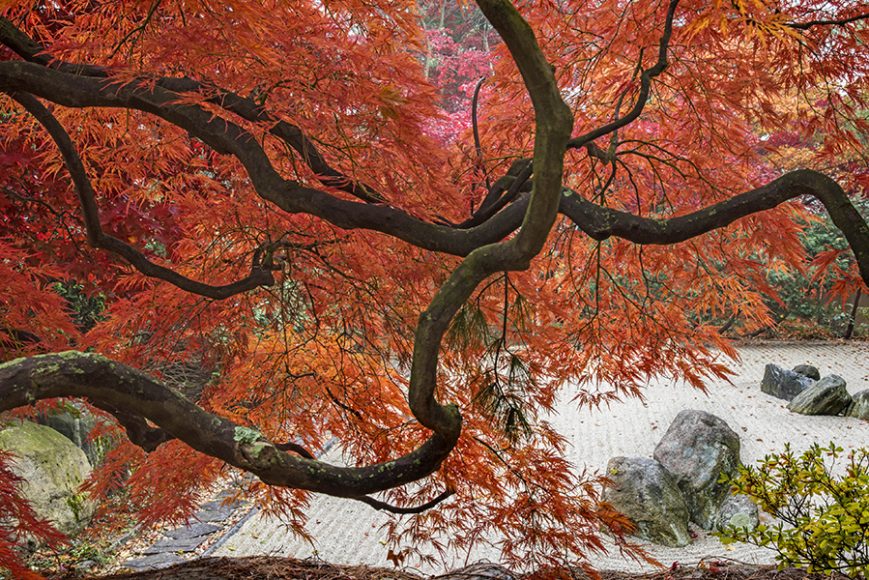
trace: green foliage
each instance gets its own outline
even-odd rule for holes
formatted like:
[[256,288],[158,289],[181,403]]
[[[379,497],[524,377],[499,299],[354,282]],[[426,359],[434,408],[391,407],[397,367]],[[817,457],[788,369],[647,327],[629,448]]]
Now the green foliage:
[[477,302],[467,302],[461,306],[451,322],[447,334],[447,338],[451,346],[460,351],[479,346],[488,342],[490,334],[485,315]]
[[89,330],[98,322],[105,319],[102,315],[106,307],[105,301],[106,297],[101,293],[89,295],[85,292],[84,286],[74,281],[57,282],[54,286],[55,291],[67,301],[75,322],[79,329],[85,332]]
[[[781,324],[788,331],[804,334],[812,327],[824,334],[842,336],[851,319],[850,305],[843,306],[839,300],[830,300],[830,293],[833,280],[828,278],[823,281],[812,280],[813,269],[804,274],[794,269],[785,271],[773,270],[768,273],[768,281],[778,292],[781,302],[769,299],[767,303],[777,318],[782,320]],[[811,223],[800,236],[810,261],[824,251],[847,248],[847,243],[841,231],[834,225],[825,211],[819,211],[817,215],[819,219]],[[854,257],[846,252],[837,259],[837,265],[845,270]],[[856,198],[855,205],[862,215],[869,215],[869,202]],[[859,326],[855,330],[857,335],[865,334],[866,330]]]
[[783,453],[767,456],[755,467],[743,465],[730,481],[735,493],[749,495],[763,510],[779,519],[777,524],[758,526],[754,531],[732,527],[720,534],[723,542],[741,541],[775,550],[780,565],[806,568],[809,572],[826,573],[840,572],[855,578],[869,576],[869,448],[856,449],[843,458],[843,449],[832,444],[826,447],[815,444],[797,458],[788,445]]
[[521,440],[530,438],[533,431],[530,420],[528,404],[528,390],[532,383],[532,376],[526,364],[517,354],[510,352],[502,341],[498,340],[489,347],[489,353],[494,362],[494,366],[486,375],[485,385],[476,392],[474,401],[493,422],[498,425],[509,441],[514,444]]

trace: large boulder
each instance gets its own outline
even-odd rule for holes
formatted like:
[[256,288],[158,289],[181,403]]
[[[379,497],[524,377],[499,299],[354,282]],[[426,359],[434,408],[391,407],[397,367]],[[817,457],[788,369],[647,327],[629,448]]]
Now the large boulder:
[[761,390],[765,393],[781,399],[790,401],[799,394],[815,384],[815,381],[804,374],[790,370],[782,368],[774,364],[767,364],[765,368],[764,376],[761,383]]
[[91,466],[84,452],[54,429],[28,421],[14,423],[0,431],[0,448],[15,455],[11,465],[13,471],[23,479],[21,493],[30,503],[36,515],[53,523],[58,530],[69,535],[75,534],[85,526],[93,515],[95,506],[84,493],[78,490],[91,471]]
[[718,512],[716,522],[716,529],[720,531],[724,531],[729,528],[734,528],[752,531],[759,525],[759,511],[757,506],[748,496],[742,495],[729,495],[721,505]]
[[614,508],[632,520],[636,526],[636,535],[656,543],[676,547],[680,547],[690,544],[691,538],[688,530],[689,512],[685,500],[674,479],[660,463],[652,459],[641,458],[614,457],[608,463],[606,475],[609,480],[604,490],[603,498],[612,504]]
[[806,364],[802,364],[795,366],[792,370],[795,372],[803,375],[816,381],[820,380],[821,376],[818,368],[812,365]]
[[679,413],[655,449],[653,457],[672,474],[684,496],[690,513],[691,521],[708,530],[714,529],[719,507],[729,493],[729,485],[720,481],[722,475],[734,475],[740,462],[740,441],[738,435],[721,419],[707,412],[695,410],[685,410]]
[[823,378],[814,385],[796,396],[788,405],[789,411],[807,415],[838,415],[844,412],[850,406],[852,399],[847,390],[845,380],[837,375],[830,375]]
[[853,395],[851,403],[845,413],[849,417],[859,418],[865,421],[869,421],[869,389],[858,392],[854,395]]

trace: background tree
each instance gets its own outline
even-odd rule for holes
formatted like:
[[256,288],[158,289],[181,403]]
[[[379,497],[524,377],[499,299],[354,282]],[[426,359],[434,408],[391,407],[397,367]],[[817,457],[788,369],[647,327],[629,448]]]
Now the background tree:
[[[596,476],[573,471],[562,455],[564,441],[544,416],[579,387],[578,404],[593,405],[638,393],[648,377],[669,375],[700,387],[709,376],[727,377],[724,356],[736,353],[706,319],[737,314],[760,325],[768,321],[766,270],[804,259],[799,238],[804,196],[817,199],[846,238],[855,258],[838,283],[845,292],[869,281],[869,228],[848,197],[865,197],[866,170],[823,172],[844,157],[863,160],[866,16],[854,3],[772,2],[526,2],[518,9],[506,0],[481,0],[476,4],[501,41],[488,37],[491,71],[477,100],[478,131],[438,131],[457,102],[431,82],[454,83],[432,73],[423,25],[432,15],[409,1],[270,2],[183,0],[6,4],[0,21],[2,117],[0,269],[7,286],[0,310],[5,364],[0,365],[0,409],[9,410],[60,397],[85,398],[128,436],[99,469],[91,488],[101,495],[123,483],[145,523],[181,517],[193,509],[203,489],[231,468],[258,476],[242,492],[283,513],[301,534],[310,491],[350,498],[393,512],[418,514],[389,527],[396,546],[466,547],[477,538],[502,536],[505,559],[526,564],[559,563],[601,548],[601,526],[620,536],[626,523],[598,501]],[[193,359],[215,373],[203,392],[189,398],[166,386],[165,365]],[[797,168],[781,161],[759,136],[770,125],[791,127],[811,144]],[[91,329],[77,324],[55,284],[61,280],[105,305]],[[328,465],[314,457],[333,436],[341,442],[349,466]]]

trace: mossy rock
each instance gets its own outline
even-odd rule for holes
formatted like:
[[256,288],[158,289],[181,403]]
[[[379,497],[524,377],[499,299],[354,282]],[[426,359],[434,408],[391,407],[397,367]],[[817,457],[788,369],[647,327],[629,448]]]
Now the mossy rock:
[[90,434],[95,428],[106,420],[97,416],[80,403],[66,403],[62,407],[51,409],[39,414],[35,419],[37,423],[47,426],[57,431],[66,437],[84,452],[92,466],[100,465],[108,452],[117,444],[113,438],[104,436],[92,438]]
[[11,423],[0,432],[0,448],[15,455],[11,465],[13,471],[23,479],[21,491],[39,517],[49,520],[60,531],[68,535],[74,535],[88,523],[95,510],[95,505],[79,488],[91,471],[91,466],[84,452],[63,435],[48,427],[27,421]]
[[684,410],[679,413],[655,449],[653,457],[668,470],[683,493],[693,522],[706,530],[712,530],[715,525],[719,507],[729,494],[729,485],[722,481],[722,475],[734,476],[740,461],[740,439],[725,421],[707,412],[696,410]]
[[852,402],[849,406],[845,414],[850,417],[861,419],[865,421],[869,421],[869,390],[864,390],[857,393],[852,397]]
[[797,395],[789,404],[787,408],[793,412],[808,415],[839,415],[846,411],[852,403],[852,399],[846,388],[846,383],[844,379],[836,375],[830,375],[823,378],[810,388]]
[[689,521],[689,511],[684,498],[674,479],[657,460],[646,458],[613,457],[608,463],[606,475],[608,482],[604,489],[603,499],[608,502],[618,511],[632,520],[636,527],[636,535],[655,543],[673,547],[682,547],[688,545],[691,541],[688,525]]

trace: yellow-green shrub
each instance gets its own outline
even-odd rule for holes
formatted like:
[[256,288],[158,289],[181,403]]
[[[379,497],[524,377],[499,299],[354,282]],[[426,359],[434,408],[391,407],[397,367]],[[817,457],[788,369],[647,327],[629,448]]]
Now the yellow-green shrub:
[[777,523],[759,526],[754,530],[730,528],[720,534],[724,542],[740,541],[773,549],[781,566],[794,566],[821,573],[841,572],[852,577],[869,577],[869,448],[859,448],[844,456],[843,449],[832,444],[826,447],[815,444],[797,458],[787,445],[783,453],[767,456],[755,466],[742,466],[730,481],[734,492],[749,495],[761,509],[777,518]]

